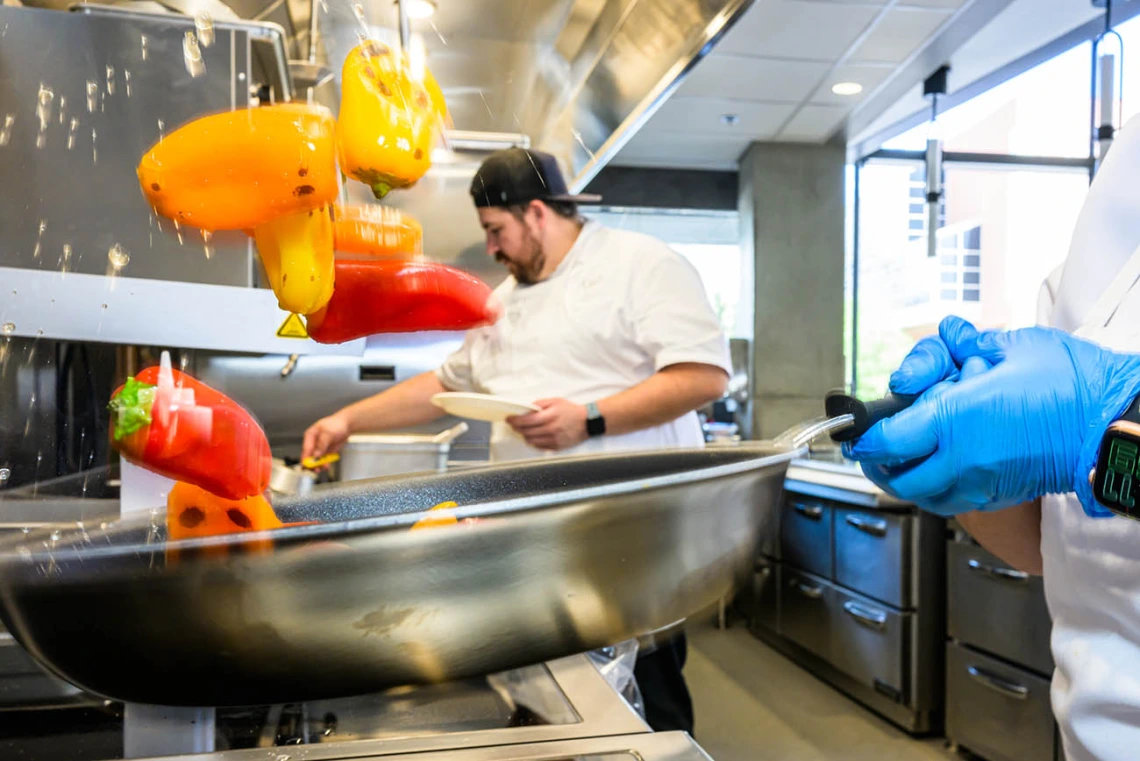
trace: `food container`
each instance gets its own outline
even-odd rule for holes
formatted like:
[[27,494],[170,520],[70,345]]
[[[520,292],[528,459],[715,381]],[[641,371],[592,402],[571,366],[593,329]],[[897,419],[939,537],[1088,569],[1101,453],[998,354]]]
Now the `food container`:
[[350,436],[341,452],[340,471],[340,481],[346,481],[392,475],[431,472],[442,472],[446,470],[452,442],[468,430],[466,422],[434,435],[398,433],[370,433]]

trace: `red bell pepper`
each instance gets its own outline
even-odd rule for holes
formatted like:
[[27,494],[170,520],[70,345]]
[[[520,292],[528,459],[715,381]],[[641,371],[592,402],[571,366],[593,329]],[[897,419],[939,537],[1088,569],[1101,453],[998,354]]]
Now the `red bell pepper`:
[[168,355],[164,355],[162,367],[145,368],[113,393],[108,407],[112,414],[113,447],[127,460],[161,475],[198,486],[220,497],[236,501],[262,493],[268,488],[272,464],[269,444],[261,427],[245,409],[224,395],[191,377],[169,367]]
[[325,307],[307,317],[307,329],[311,338],[319,343],[336,344],[374,334],[438,330],[462,330],[494,322],[498,311],[492,302],[490,288],[476,277],[462,270],[433,262],[384,259],[378,260],[352,260],[340,259],[335,262],[335,282],[333,296]]

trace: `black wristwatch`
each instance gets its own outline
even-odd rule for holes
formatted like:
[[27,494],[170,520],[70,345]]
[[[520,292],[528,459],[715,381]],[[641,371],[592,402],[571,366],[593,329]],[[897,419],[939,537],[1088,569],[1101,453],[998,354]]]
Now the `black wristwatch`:
[[1111,423],[1102,438],[1096,465],[1090,476],[1094,498],[1104,507],[1122,516],[1140,519],[1140,509],[1137,504],[1140,500],[1140,395],[1128,407],[1121,417]]
[[588,437],[594,437],[604,435],[606,431],[606,425],[605,420],[598,409],[596,403],[591,402],[586,405],[587,412],[586,429]]

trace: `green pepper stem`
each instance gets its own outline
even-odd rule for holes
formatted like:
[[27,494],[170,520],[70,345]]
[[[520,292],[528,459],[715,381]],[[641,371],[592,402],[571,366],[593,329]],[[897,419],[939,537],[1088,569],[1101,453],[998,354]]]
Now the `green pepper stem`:
[[156,386],[141,382],[130,376],[119,393],[114,396],[108,404],[108,408],[114,415],[113,437],[115,441],[134,433],[152,422],[152,411],[155,398]]

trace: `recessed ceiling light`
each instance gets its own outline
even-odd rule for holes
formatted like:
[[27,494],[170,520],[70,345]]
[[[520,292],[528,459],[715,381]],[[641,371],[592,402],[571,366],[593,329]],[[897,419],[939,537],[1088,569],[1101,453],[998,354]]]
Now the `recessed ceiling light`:
[[840,82],[833,85],[831,90],[834,94],[844,96],[850,96],[858,94],[863,91],[863,86],[856,82]]
[[735,126],[739,121],[739,116],[736,114],[723,114],[720,118],[723,125],[730,126]]
[[431,0],[403,0],[407,16],[411,19],[425,19],[431,17],[435,13],[437,8],[435,3]]

